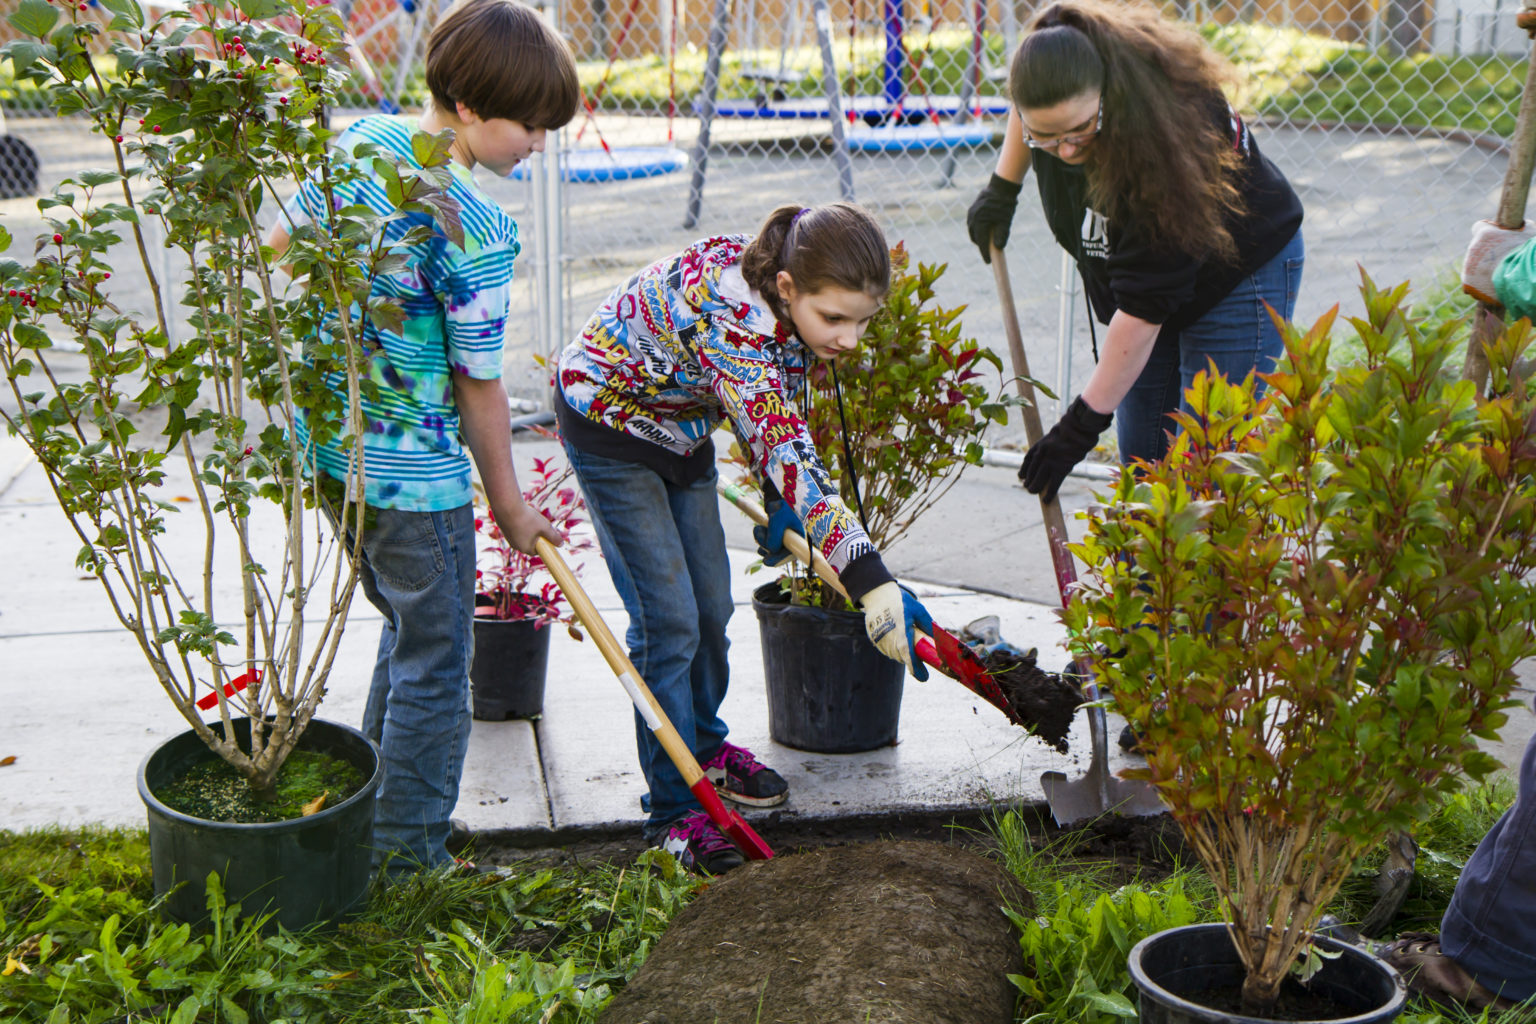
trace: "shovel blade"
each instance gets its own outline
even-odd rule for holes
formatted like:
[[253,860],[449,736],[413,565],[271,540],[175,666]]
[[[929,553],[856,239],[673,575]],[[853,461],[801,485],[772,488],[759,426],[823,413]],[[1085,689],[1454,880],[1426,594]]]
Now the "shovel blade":
[[736,844],[746,858],[753,860],[771,859],[774,855],[767,843],[738,813],[726,807],[708,777],[697,780],[690,788],[716,827]]
[[1126,816],[1151,816],[1163,813],[1166,809],[1153,788],[1147,784],[1110,777],[1101,790],[1100,782],[1087,775],[1071,780],[1063,773],[1055,770],[1042,773],[1041,783],[1053,818],[1059,826],[1067,827],[1111,813]]

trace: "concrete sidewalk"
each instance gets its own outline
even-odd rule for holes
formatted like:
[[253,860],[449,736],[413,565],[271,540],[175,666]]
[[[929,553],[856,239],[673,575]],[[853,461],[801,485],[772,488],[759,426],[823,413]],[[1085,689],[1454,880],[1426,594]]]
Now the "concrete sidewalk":
[[[0,754],[16,761],[0,770],[0,829],[93,823],[141,827],[145,816],[134,785],[135,768],[156,744],[186,728],[151,678],[135,643],[113,618],[98,584],[73,568],[78,542],[59,512],[43,475],[17,440],[0,436],[0,559],[7,576],[0,598]],[[1040,772],[1054,768],[1076,775],[1087,763],[1081,717],[1064,756],[1009,724],[999,712],[935,672],[929,682],[906,681],[898,744],[869,753],[820,756],[777,745],[769,739],[758,630],[750,592],[769,577],[744,571],[756,558],[747,521],[730,506],[721,505],[733,567],[737,612],[731,624],[733,683],[723,709],[733,741],[749,747],[788,778],[792,797],[763,827],[770,843],[775,825],[974,811],[994,804],[1041,803]],[[457,817],[509,844],[544,845],[587,834],[637,833],[644,785],[635,758],[631,706],[596,647],[553,633],[545,711],[538,721],[474,722]],[[1023,647],[1038,647],[1043,668],[1058,670],[1067,660],[1038,508],[1007,468],[974,467],[888,556],[888,562],[919,594],[938,622],[954,630],[984,613],[1000,616],[1004,636]],[[343,640],[322,713],[341,722],[358,724],[377,639],[378,615],[360,598]],[[585,557],[581,580],[615,634],[622,638],[627,619],[596,551]],[[1533,673],[1527,673],[1523,704],[1494,753],[1509,764],[1536,726],[1529,711]],[[1062,491],[1069,518],[1091,499],[1091,483],[1073,478]],[[518,466],[552,451],[552,442],[530,439],[514,446]],[[1111,740],[1112,768],[1129,764]]]

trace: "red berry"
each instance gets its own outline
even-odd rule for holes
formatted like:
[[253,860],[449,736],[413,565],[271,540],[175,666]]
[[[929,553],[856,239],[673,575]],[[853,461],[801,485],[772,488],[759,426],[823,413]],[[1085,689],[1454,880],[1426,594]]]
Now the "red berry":
[[238,79],[243,79],[243,72],[236,72],[234,77]]
[[244,450],[244,455],[248,456],[252,454],[254,450],[252,446],[247,446]]
[[114,141],[119,144],[124,141],[124,137],[121,135],[114,136]]
[[[16,289],[10,289],[8,293],[9,297],[16,297],[17,293]],[[478,528],[478,521],[477,526]]]
[[281,97],[279,103],[285,105],[289,102],[287,97]]
[[53,241],[57,244],[62,243],[63,239],[62,234],[56,233],[53,236]]
[[110,272],[103,272],[103,278],[104,280],[108,279],[112,276]]
[[152,129],[154,133],[160,133],[162,129],[160,125],[155,125]]
[[326,59],[323,57],[318,57],[318,64],[322,66],[326,65]]
[[89,4],[83,1],[78,4],[78,8],[81,12],[87,10]]
[[144,125],[146,123],[146,119],[142,118],[140,118],[138,122],[140,125]]

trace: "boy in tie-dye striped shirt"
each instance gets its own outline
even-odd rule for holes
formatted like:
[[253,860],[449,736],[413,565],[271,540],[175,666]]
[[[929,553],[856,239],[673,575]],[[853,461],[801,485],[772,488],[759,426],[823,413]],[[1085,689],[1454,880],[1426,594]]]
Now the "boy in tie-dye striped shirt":
[[[404,313],[398,330],[369,319],[360,334],[364,360],[364,478],[370,519],[363,536],[362,586],[385,620],[362,726],[383,752],[384,776],[375,804],[375,859],[393,874],[452,863],[446,845],[470,728],[468,686],[475,579],[475,543],[471,457],[497,522],[513,547],[531,554],[540,535],[559,545],[559,533],[523,500],[511,459],[509,408],[501,377],[502,349],[518,235],[516,223],[477,187],[470,172],[479,164],[502,176],[544,145],[545,132],[566,125],[576,112],[580,92],[571,48],[532,9],[514,0],[460,0],[435,25],[427,50],[427,81],[434,102],[420,118],[371,115],[346,128],[335,144],[365,167],[381,156],[413,168],[413,134],[452,132],[450,197],[465,232],[459,245],[437,228],[429,240],[409,247],[405,267],[375,279],[372,296],[392,300]],[[273,248],[284,250],[294,232],[327,216],[326,200],[316,183],[304,182],[272,236]],[[347,453],[301,418],[294,427],[318,471],[339,479],[347,477]],[[385,215],[394,211],[382,179],[374,176],[338,184],[336,200],[341,205],[364,204]],[[392,220],[384,230],[393,241],[426,217]]]

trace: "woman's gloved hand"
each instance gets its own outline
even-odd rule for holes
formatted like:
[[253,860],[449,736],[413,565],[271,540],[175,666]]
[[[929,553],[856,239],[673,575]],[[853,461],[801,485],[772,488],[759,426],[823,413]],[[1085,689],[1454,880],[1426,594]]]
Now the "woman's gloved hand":
[[1073,401],[1061,419],[1040,441],[1027,450],[1018,475],[1027,490],[1040,495],[1046,503],[1054,500],[1061,484],[1074,467],[1080,463],[1097,444],[1100,435],[1111,423],[1113,414],[1102,414],[1091,409],[1079,394]]
[[978,246],[984,263],[991,264],[991,247],[994,243],[1000,249],[1006,247],[1022,184],[1009,181],[994,173],[967,210],[966,220],[968,236]]
[[767,503],[768,521],[766,525],[754,526],[752,531],[764,564],[768,566],[777,566],[792,557],[782,541],[786,530],[804,534],[804,528],[792,505],[780,499]]
[[914,677],[920,681],[928,680],[927,668],[915,652],[916,629],[932,635],[933,622],[925,607],[911,594],[894,582],[885,582],[866,593],[860,601],[865,617],[866,629],[870,639],[886,657],[904,664]]
[[1463,291],[1483,303],[1494,306],[1503,306],[1497,296],[1493,280],[1494,274],[1505,257],[1536,236],[1536,223],[1527,220],[1519,229],[1503,229],[1491,220],[1480,220],[1474,224],[1461,275]]

